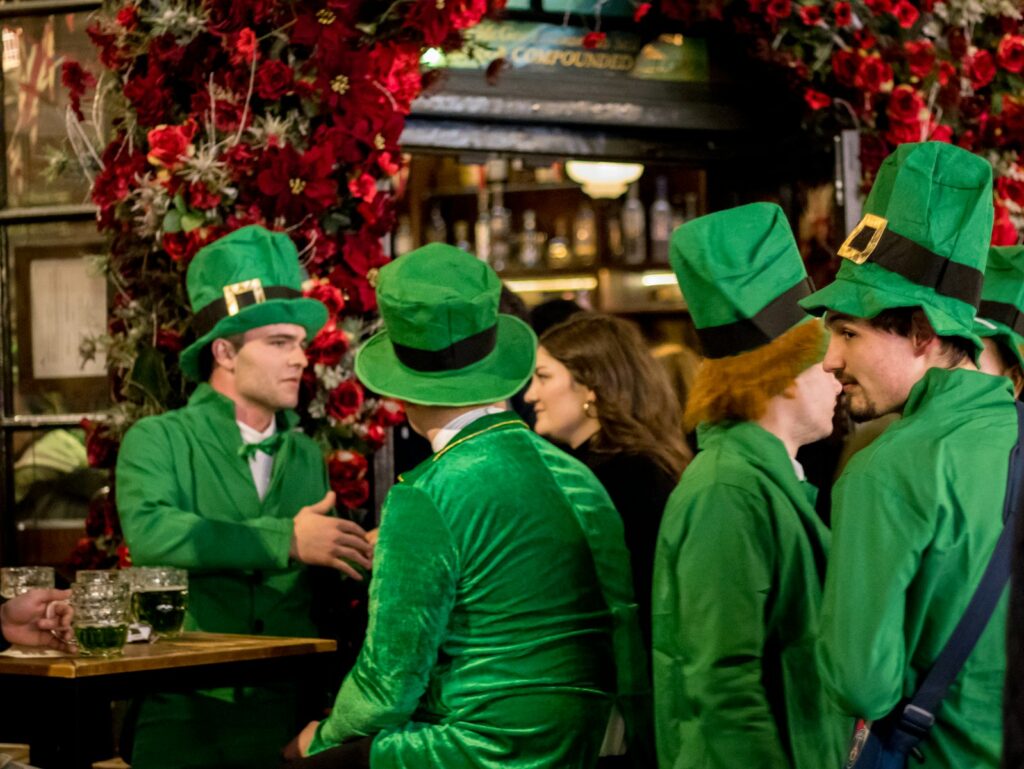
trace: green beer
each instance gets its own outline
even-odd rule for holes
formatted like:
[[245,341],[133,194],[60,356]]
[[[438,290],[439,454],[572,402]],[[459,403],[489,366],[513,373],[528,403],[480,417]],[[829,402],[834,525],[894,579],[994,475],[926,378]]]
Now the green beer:
[[127,639],[128,625],[123,623],[110,625],[75,625],[74,630],[80,654],[84,656],[91,656],[108,657],[120,655]]
[[133,594],[133,608],[135,616],[139,622],[150,625],[154,633],[160,636],[172,636],[180,633],[184,621],[187,605],[187,587],[158,587],[139,590]]

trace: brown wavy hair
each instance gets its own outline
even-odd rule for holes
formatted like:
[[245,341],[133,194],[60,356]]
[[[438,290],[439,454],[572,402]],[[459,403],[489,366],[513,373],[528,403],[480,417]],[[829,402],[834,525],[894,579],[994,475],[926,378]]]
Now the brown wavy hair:
[[811,319],[789,330],[767,344],[745,353],[717,359],[706,358],[702,361],[689,394],[684,419],[687,429],[692,429],[702,422],[715,423],[728,420],[753,421],[764,415],[769,399],[783,393],[804,370],[823,359],[827,343],[826,333],[821,320]]
[[594,451],[606,453],[622,452],[647,455],[672,476],[678,478],[692,457],[683,440],[682,417],[680,406],[663,369],[653,357],[635,325],[618,317],[586,312],[577,314],[549,329],[540,338],[540,343],[549,354],[564,365],[576,381],[594,392],[597,418],[601,428],[590,443]]

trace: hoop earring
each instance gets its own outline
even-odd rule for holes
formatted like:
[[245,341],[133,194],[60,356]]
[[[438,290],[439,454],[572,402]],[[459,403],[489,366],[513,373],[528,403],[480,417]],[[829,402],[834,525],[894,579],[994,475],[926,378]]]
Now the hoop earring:
[[591,409],[595,406],[595,402],[592,400],[586,400],[582,405],[582,409],[585,416],[589,418],[596,418],[594,414],[591,413]]

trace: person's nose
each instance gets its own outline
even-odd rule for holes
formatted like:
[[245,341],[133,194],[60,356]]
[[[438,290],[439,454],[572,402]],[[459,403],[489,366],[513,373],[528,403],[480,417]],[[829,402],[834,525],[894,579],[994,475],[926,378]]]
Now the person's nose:
[[308,364],[308,358],[305,349],[300,345],[296,345],[295,352],[292,357],[291,363],[301,369],[305,369]]
[[537,392],[536,379],[531,377],[531,383],[524,395],[525,403],[532,404],[536,403],[539,398]]
[[834,375],[843,369],[843,358],[840,347],[840,342],[833,334],[829,342],[822,364],[825,370]]

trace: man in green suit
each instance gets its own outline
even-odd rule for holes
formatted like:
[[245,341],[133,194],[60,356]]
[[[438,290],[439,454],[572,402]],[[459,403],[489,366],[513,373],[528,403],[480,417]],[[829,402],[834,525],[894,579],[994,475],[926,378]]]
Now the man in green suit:
[[376,293],[386,329],[359,350],[355,371],[370,389],[405,401],[411,426],[430,440],[434,455],[400,479],[384,505],[370,589],[370,625],[361,654],[343,684],[330,717],[307,726],[292,748],[296,767],[370,767],[378,769],[591,769],[598,756],[613,701],[625,718],[627,743],[632,744],[635,710],[643,708],[646,676],[621,520],[598,480],[581,464],[534,434],[503,402],[522,387],[533,371],[536,338],[527,325],[513,316],[499,314],[500,280],[490,267],[457,248],[432,243],[382,268]]
[[[865,216],[838,252],[844,259],[835,282],[800,303],[811,312],[826,315],[832,334],[824,365],[841,380],[853,418],[865,420],[896,412],[901,417],[851,460],[833,489],[833,549],[826,582],[817,664],[833,702],[847,714],[870,721],[881,719],[914,694],[963,615],[1000,536],[1009,457],[1018,430],[1009,380],[978,372],[973,361],[983,345],[971,328],[979,302],[992,225],[991,167],[987,161],[957,147],[940,143],[902,144],[882,165],[865,206]],[[920,746],[926,769],[997,768],[1001,749],[1001,704],[1005,666],[1005,601],[997,609],[935,717],[934,727]]]
[[655,560],[653,602],[653,655],[658,766],[662,769],[838,769],[852,723],[830,708],[812,664],[829,542],[828,531],[815,512],[816,489],[807,482],[795,457],[799,447],[829,435],[840,385],[821,365],[826,343],[824,325],[803,313],[796,301],[812,291],[785,215],[775,204],[757,203],[701,217],[680,227],[672,237],[670,255],[705,354],[688,399],[685,421],[697,428],[699,451],[669,500],[660,529]]
[[[315,635],[306,565],[327,566],[360,578],[352,563],[369,568],[372,549],[357,524],[330,516],[334,502],[320,448],[296,428],[299,381],[307,362],[303,349],[327,319],[326,307],[301,295],[301,272],[295,247],[286,235],[251,226],[236,231],[200,250],[188,268],[187,285],[198,339],[180,354],[184,374],[201,382],[184,408],[138,421],[126,434],[117,465],[117,500],[125,535],[136,566],[163,565],[188,569],[190,581],[186,629],[214,632],[300,636]],[[294,685],[274,687],[206,690],[189,695],[152,695],[138,703],[131,762],[134,769],[197,767],[276,767],[280,749],[294,733],[297,712]]]

